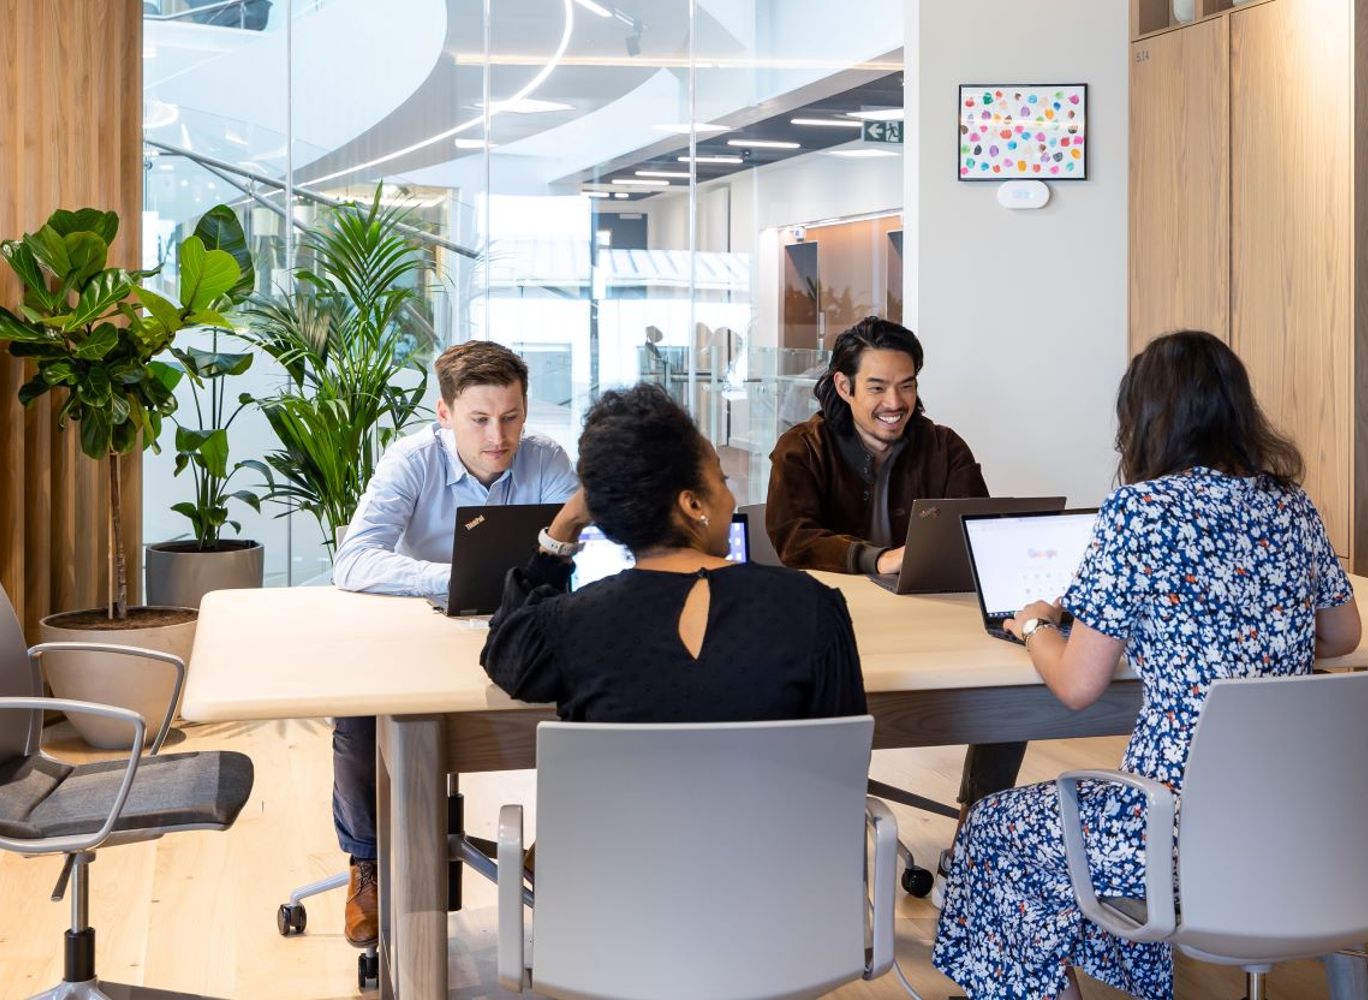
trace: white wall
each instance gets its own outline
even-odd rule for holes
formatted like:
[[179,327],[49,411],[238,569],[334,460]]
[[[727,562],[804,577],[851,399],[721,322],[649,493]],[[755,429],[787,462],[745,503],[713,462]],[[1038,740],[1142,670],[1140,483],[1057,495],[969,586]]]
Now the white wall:
[[[919,237],[905,257],[906,314],[926,347],[927,365],[921,383],[931,417],[956,429],[973,448],[996,495],[1066,492],[1072,504],[1095,504],[1109,489],[1114,477],[1114,397],[1127,357],[1128,44],[1127,4],[1119,0],[908,0],[906,24],[908,134],[906,194],[907,229]],[[1088,181],[1053,184],[1051,204],[1042,211],[1011,212],[996,205],[996,184],[956,182],[958,87],[960,83],[1088,83]]]

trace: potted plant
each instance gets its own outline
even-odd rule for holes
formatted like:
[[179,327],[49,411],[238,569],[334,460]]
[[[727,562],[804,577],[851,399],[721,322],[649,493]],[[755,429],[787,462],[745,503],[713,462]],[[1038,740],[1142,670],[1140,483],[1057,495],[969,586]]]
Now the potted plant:
[[[78,423],[82,453],[108,466],[111,555],[108,607],[50,615],[41,622],[43,640],[119,643],[189,656],[196,612],[184,608],[128,607],[119,457],[156,445],[164,419],[176,409],[173,388],[181,373],[157,359],[184,326],[227,324],[215,308],[241,277],[233,256],[193,236],[180,246],[179,306],[138,284],[150,274],[106,267],[109,247],[119,229],[117,213],[88,209],[55,212],[38,231],[0,244],[0,252],[23,283],[24,293],[18,314],[0,307],[0,336],[13,356],[35,363],[37,373],[18,390],[25,406],[51,390],[63,391],[57,426]],[[117,670],[93,654],[67,652],[45,656],[48,680],[57,696],[128,706],[151,720],[163,715],[175,678],[163,662],[120,657]],[[101,720],[77,715],[71,720],[86,741],[103,748],[127,747],[126,727],[101,725]]]
[[[169,347],[176,368],[182,373],[193,400],[193,420],[181,418],[182,409],[171,417],[176,422],[174,475],[188,471],[194,486],[193,499],[174,504],[172,509],[190,519],[194,540],[161,542],[148,546],[146,553],[147,603],[198,608],[203,595],[211,590],[261,587],[264,579],[264,548],[256,540],[222,538],[225,523],[241,534],[241,524],[229,519],[228,501],[237,500],[260,512],[259,496],[247,489],[230,490],[230,481],[244,466],[243,462],[229,468],[229,428],[252,400],[248,394],[239,395],[231,412],[224,380],[247,371],[254,357],[249,353],[229,353],[218,350],[219,328],[214,328],[211,349]],[[254,290],[255,273],[243,230],[232,210],[220,205],[202,217],[194,233],[209,249],[219,249],[231,254],[239,268],[239,280],[224,298],[236,306]]]
[[266,499],[302,509],[315,517],[329,549],[348,524],[385,447],[417,417],[427,385],[426,366],[420,361],[421,338],[413,332],[412,305],[418,294],[411,283],[426,263],[419,249],[396,229],[399,212],[381,210],[379,189],[367,208],[351,203],[334,210],[322,226],[301,237],[300,251],[313,263],[296,271],[294,291],[276,301],[259,301],[249,308],[249,329],[242,334],[280,363],[291,379],[278,394],[258,401],[281,446],[260,462],[247,462],[266,478]]

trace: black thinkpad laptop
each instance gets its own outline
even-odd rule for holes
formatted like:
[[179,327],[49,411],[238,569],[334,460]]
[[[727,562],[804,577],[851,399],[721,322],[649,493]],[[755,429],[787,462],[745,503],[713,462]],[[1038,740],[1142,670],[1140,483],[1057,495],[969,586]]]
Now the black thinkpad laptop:
[[1060,511],[1066,504],[1065,497],[1040,497],[1036,498],[977,498],[921,499],[915,501],[909,521],[902,564],[898,573],[870,576],[875,583],[897,594],[967,592],[974,590],[974,580],[960,526],[961,516],[972,515]]
[[[1003,626],[1003,622],[1034,601],[1054,602],[1064,595],[1086,553],[1097,514],[1096,509],[1008,515],[968,515],[962,519],[963,531],[986,632],[996,638],[1019,643]],[[1070,622],[1066,614],[1061,630],[1067,633]]]
[[458,507],[452,547],[452,570],[446,599],[430,598],[434,607],[451,617],[492,614],[500,606],[507,570],[524,564],[536,549],[538,532],[550,525],[562,504],[529,504],[521,505]]

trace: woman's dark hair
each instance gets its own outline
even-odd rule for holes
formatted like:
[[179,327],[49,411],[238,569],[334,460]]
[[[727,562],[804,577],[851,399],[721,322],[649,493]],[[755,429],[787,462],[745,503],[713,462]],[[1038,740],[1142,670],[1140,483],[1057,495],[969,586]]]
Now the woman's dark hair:
[[1120,476],[1127,484],[1173,474],[1198,465],[1242,476],[1265,474],[1287,485],[1300,480],[1304,470],[1303,459],[1294,443],[1276,433],[1256,401],[1245,366],[1227,345],[1206,332],[1180,331],[1157,338],[1132,360],[1120,384],[1117,400],[1118,426],[1116,444],[1120,457]]
[[628,390],[606,392],[587,413],[579,443],[577,470],[589,511],[604,534],[636,553],[661,546],[689,547],[694,541],[678,526],[674,515],[679,494],[686,489],[704,494],[704,463],[707,457],[706,443],[687,412],[656,385],[642,383]]
[[[863,352],[870,349],[895,350],[908,354],[912,358],[917,374],[922,370],[924,358],[922,346],[912,331],[896,323],[870,315],[842,333],[835,340],[827,371],[819,380],[814,388],[814,393],[821,407],[825,420],[839,433],[849,433],[854,427],[849,405],[840,396],[835,385],[835,374],[844,374],[853,384]],[[914,413],[924,413],[924,406],[919,394]]]

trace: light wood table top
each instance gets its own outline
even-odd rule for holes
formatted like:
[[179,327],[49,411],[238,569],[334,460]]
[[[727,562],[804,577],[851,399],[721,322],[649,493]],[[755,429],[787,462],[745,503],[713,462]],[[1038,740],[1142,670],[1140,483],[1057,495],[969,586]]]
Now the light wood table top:
[[[205,722],[357,715],[399,715],[527,708],[492,685],[477,661],[488,630],[435,612],[425,600],[347,593],[327,586],[219,591],[206,595],[202,604],[182,707],[184,718]],[[1041,683],[1022,647],[991,638],[983,630],[976,598],[972,594],[895,596],[860,576],[815,574],[826,583],[842,590],[850,607],[868,693],[1036,685]],[[1367,644],[1354,653],[1323,665],[1346,667],[1368,666]],[[1368,579],[1354,577],[1355,590],[1368,596]],[[1117,677],[1129,676],[1119,665]]]

